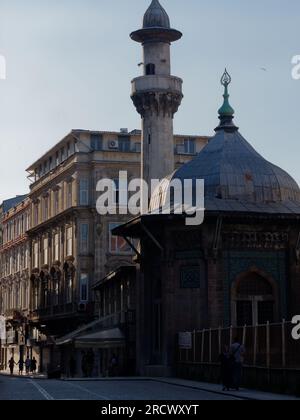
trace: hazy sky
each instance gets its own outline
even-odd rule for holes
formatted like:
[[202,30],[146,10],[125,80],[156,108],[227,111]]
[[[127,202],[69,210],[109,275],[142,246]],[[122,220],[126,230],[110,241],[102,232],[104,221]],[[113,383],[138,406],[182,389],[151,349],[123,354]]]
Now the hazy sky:
[[[140,128],[140,119],[130,100],[130,81],[142,71],[137,65],[141,60],[141,46],[130,40],[129,33],[141,27],[141,19],[151,0],[0,0],[0,54],[5,56],[7,61],[7,80],[0,83],[0,200],[27,192],[26,168],[72,129],[117,130],[121,127]],[[211,135],[217,123],[217,109],[221,106],[222,91],[219,80],[226,65],[232,76],[231,102],[236,111],[236,121],[247,140],[268,159],[287,170],[300,182],[300,170],[298,162],[300,157],[300,82],[291,78],[291,57],[300,53],[299,36],[300,0],[161,0],[170,15],[172,26],[184,32],[184,37],[172,47],[172,73],[184,79],[184,100],[175,120],[175,133]]]

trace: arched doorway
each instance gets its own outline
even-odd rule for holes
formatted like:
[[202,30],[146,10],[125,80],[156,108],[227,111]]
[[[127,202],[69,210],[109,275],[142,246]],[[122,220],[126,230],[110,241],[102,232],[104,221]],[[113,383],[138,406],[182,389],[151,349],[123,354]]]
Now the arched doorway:
[[237,326],[251,325],[271,323],[275,322],[277,307],[276,291],[273,282],[257,272],[249,272],[238,278],[234,285],[232,292],[232,312],[233,324]]

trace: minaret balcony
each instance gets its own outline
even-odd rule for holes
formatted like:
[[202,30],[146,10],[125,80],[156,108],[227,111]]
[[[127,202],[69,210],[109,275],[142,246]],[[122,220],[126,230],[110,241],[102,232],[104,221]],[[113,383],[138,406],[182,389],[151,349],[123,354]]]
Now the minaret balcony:
[[132,96],[145,92],[169,92],[176,93],[182,95],[182,89],[183,79],[174,76],[154,75],[146,75],[148,76],[143,76],[133,79],[132,84]]

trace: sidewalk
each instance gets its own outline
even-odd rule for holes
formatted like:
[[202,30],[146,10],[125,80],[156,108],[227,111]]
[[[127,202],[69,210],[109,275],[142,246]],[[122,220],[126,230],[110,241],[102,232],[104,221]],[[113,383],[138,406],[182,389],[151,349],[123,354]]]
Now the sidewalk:
[[15,370],[13,375],[11,375],[9,369],[5,370],[0,371],[0,376],[8,376],[13,378],[28,379],[47,379],[47,375],[38,373],[36,374],[28,374],[28,375],[24,372],[23,371],[23,375],[19,375],[17,369]]
[[234,397],[247,400],[270,401],[279,401],[277,400],[286,401],[291,400],[300,401],[300,399],[293,396],[269,393],[261,391],[245,389],[241,389],[240,391],[236,391],[222,392],[222,386],[217,384],[206,383],[175,378],[156,378],[158,379],[153,378],[152,380],[163,383],[172,384],[172,385],[181,386],[193,389],[197,389],[202,391],[206,391],[221,395]]

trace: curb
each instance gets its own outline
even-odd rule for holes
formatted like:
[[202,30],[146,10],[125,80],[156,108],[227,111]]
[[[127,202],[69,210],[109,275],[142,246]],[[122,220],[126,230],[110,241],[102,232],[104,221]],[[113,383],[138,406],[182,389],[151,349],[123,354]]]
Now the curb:
[[45,380],[49,378],[41,376],[25,375],[19,375],[15,374],[11,375],[10,374],[2,373],[0,371],[0,377],[13,378],[22,379],[41,380]]

